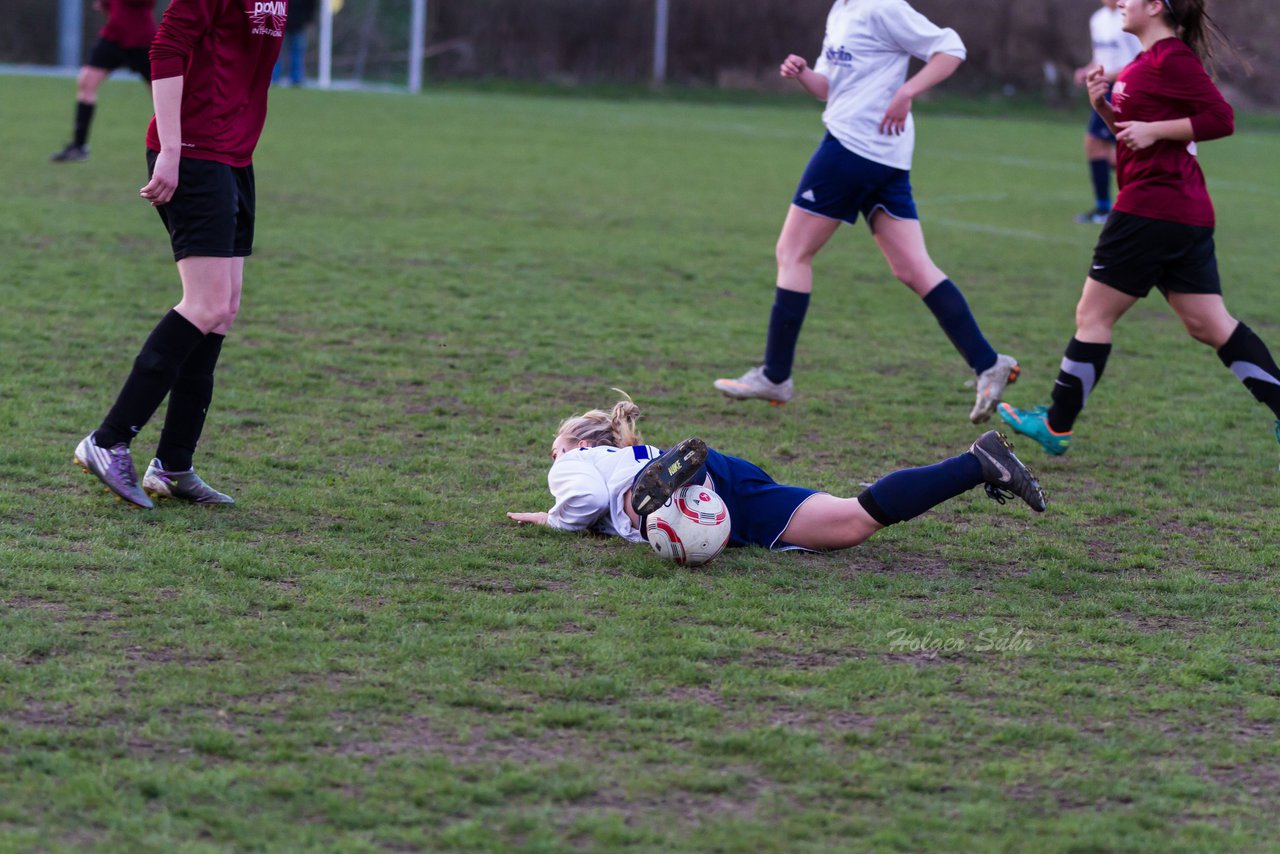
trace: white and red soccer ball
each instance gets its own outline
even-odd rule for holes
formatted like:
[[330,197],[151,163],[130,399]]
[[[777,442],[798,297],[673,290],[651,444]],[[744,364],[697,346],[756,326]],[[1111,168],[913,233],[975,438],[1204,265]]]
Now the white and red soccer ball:
[[722,499],[708,487],[690,485],[677,490],[669,501],[646,518],[646,534],[649,544],[658,555],[684,566],[699,566],[707,563],[720,554],[727,544],[731,530],[728,510]]

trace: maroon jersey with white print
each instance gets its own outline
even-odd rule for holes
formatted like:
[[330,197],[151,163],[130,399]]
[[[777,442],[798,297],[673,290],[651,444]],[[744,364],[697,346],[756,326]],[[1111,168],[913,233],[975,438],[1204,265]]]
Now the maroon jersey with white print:
[[[1234,114],[1192,49],[1179,39],[1170,37],[1157,42],[1148,50],[1143,52],[1119,74],[1111,95],[1116,122],[1132,121],[1149,122],[1190,118],[1195,141],[1199,142],[1230,136],[1234,130]],[[1161,140],[1146,149],[1135,151],[1122,143],[1117,146],[1117,181],[1119,188],[1114,210],[1154,219],[1212,228],[1215,222],[1214,210],[1195,154],[1197,142]]]
[[107,16],[105,24],[99,33],[99,37],[112,41],[127,49],[145,47],[149,45],[157,30],[154,14],[155,0],[100,0],[101,7]]
[[[171,0],[150,49],[153,81],[180,76],[184,77],[181,109],[182,157],[212,160],[235,166],[248,166],[264,125],[272,71],[280,50],[287,14],[287,0]],[[147,132],[147,148],[160,152],[160,142],[154,117]]]

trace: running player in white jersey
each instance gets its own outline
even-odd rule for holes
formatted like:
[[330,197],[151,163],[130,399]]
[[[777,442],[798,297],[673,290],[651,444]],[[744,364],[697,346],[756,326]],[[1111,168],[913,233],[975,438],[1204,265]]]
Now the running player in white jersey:
[[[1137,38],[1123,30],[1123,13],[1118,7],[1119,0],[1101,0],[1103,6],[1092,14],[1089,22],[1092,47],[1091,63],[1075,70],[1074,78],[1077,85],[1084,86],[1091,71],[1099,67],[1108,85],[1114,83],[1118,74],[1135,58],[1142,48]],[[1084,137],[1084,152],[1088,163],[1095,201],[1093,209],[1075,217],[1078,223],[1103,224],[1111,210],[1111,173],[1115,166],[1116,152],[1116,139],[1104,120],[1095,111],[1090,113],[1090,118]]]
[[774,550],[828,550],[855,547],[883,527],[912,518],[949,499],[984,483],[988,494],[1003,504],[1006,498],[1018,496],[1039,513],[1046,508],[1046,495],[1033,474],[1020,462],[1002,434],[989,430],[967,452],[927,467],[897,471],[878,480],[856,498],[840,498],[815,490],[778,484],[759,467],[743,459],[721,454],[696,438],[687,439],[665,452],[644,443],[636,426],[640,408],[627,397],[607,411],[595,410],[562,421],[551,447],[552,464],[547,481],[555,502],[548,512],[508,512],[508,517],[519,523],[540,524],[568,531],[590,530],[636,542],[643,541],[643,516],[663,505],[677,488],[696,481],[713,489],[727,505],[731,523],[730,545],[755,545]]
[[[808,164],[794,195],[777,244],[777,277],[763,364],[734,379],[718,379],[714,386],[728,397],[766,399],[777,406],[793,398],[792,367],[796,346],[812,289],[812,260],[843,222],[853,224],[863,215],[893,274],[921,298],[977,376],[977,399],[969,417],[976,424],[987,420],[1019,368],[1013,357],[998,354],[984,337],[962,293],[929,256],[913,198],[909,174],[914,146],[913,99],[953,74],[967,54],[956,31],[937,27],[903,0],[836,0],[829,14],[821,57],[812,69],[800,55],[789,55],[779,68],[782,77],[795,80],[811,95],[828,103],[823,118],[828,132]],[[926,64],[907,80],[908,63],[914,56]]]

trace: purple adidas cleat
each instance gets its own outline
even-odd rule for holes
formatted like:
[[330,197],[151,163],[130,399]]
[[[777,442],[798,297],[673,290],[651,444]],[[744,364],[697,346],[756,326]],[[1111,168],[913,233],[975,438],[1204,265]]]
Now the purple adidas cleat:
[[109,448],[101,448],[95,443],[92,432],[78,444],[74,453],[74,460],[84,471],[97,477],[107,489],[126,503],[145,509],[153,509],[153,503],[139,486],[135,469],[128,444],[120,443]]
[[234,499],[209,487],[192,469],[180,472],[172,472],[163,470],[161,461],[157,458],[151,461],[146,471],[142,482],[144,490],[149,494],[156,497],[177,499],[201,505],[231,505],[235,503]]

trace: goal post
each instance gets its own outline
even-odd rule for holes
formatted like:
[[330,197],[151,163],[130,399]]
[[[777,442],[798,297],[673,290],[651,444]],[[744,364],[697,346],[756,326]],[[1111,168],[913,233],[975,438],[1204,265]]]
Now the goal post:
[[[376,35],[387,36],[378,28],[388,20],[382,4],[377,0],[321,0],[319,11],[318,84],[322,88],[334,88],[336,84],[335,65],[335,39],[340,37],[335,28],[335,15],[340,12],[359,19],[348,22],[342,46],[349,57],[353,83],[365,83],[364,76],[371,51],[371,45]],[[403,57],[407,67],[403,80],[408,91],[416,93],[422,90],[426,50],[427,0],[409,0],[407,42],[379,52]],[[389,20],[396,21],[397,17],[393,14]]]

